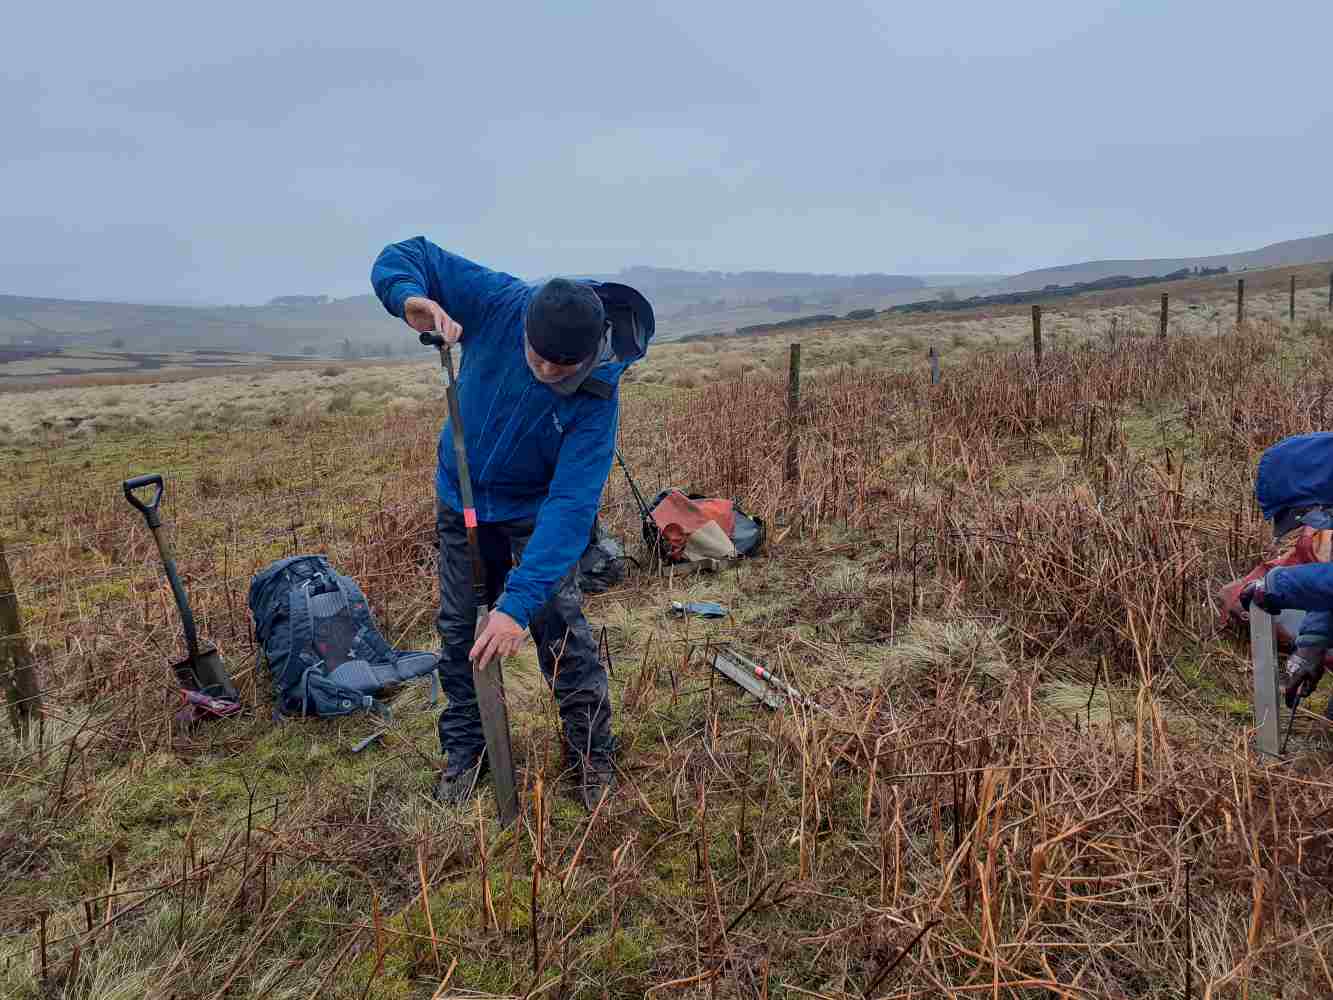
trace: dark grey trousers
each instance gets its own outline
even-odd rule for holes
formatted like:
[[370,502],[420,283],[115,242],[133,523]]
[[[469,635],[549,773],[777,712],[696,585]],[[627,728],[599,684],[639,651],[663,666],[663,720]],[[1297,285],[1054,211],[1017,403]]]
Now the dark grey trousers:
[[[575,566],[554,595],[532,618],[528,628],[536,645],[540,668],[557,701],[568,749],[579,754],[611,752],[611,712],[607,676],[589,626],[583,614]],[[475,611],[470,551],[462,515],[437,502],[436,525],[439,547],[438,569],[440,598],[437,626],[442,645],[438,674],[449,703],[437,721],[441,750],[454,760],[471,758],[485,749],[469,654],[474,641]],[[485,576],[486,603],[492,606],[502,592],[508,571],[518,562],[535,526],[533,519],[479,525],[477,530]]]

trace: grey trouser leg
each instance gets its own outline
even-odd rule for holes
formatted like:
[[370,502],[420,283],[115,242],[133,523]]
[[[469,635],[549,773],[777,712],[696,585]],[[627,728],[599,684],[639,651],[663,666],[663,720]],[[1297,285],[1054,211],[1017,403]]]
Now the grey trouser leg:
[[[528,626],[536,646],[540,668],[557,700],[567,745],[578,753],[611,752],[611,711],[607,676],[589,626],[581,610],[581,597],[574,568],[547,603],[532,618]],[[437,533],[440,545],[438,568],[441,601],[436,623],[442,645],[439,669],[441,684],[450,702],[440,717],[438,727],[442,751],[470,756],[482,753],[484,742],[468,653],[474,641],[475,611],[466,529],[461,515],[437,503]],[[532,520],[480,524],[477,530],[486,578],[486,599],[489,606],[498,599],[511,566],[520,559],[535,526]]]

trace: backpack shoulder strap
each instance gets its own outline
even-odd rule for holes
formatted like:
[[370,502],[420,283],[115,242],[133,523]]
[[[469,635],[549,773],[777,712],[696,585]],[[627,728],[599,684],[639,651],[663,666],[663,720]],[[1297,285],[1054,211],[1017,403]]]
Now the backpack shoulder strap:
[[312,665],[307,653],[314,640],[314,627],[312,613],[310,608],[309,581],[304,584],[292,587],[288,596],[289,606],[290,652],[289,657],[304,665],[303,669]]
[[375,624],[367,599],[355,579],[332,570],[330,576],[345,599],[350,612],[356,620],[360,628],[360,640],[375,649],[376,657],[390,662],[395,662],[399,655],[382,636]]
[[614,392],[614,387],[611,383],[589,375],[583,382],[578,390],[603,400],[610,399]]

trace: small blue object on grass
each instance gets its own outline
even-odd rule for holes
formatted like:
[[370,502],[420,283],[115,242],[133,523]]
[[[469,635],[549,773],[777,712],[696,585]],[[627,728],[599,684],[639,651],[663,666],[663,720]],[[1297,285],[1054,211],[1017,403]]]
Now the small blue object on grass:
[[715,602],[672,602],[671,611],[672,615],[681,616],[691,614],[706,618],[725,618],[728,613],[727,609]]

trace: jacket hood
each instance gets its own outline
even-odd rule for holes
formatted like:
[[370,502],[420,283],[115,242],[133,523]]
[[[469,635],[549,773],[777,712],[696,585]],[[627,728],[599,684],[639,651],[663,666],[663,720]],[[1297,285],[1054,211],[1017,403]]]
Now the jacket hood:
[[610,282],[600,282],[589,280],[587,284],[593,287],[602,301],[611,330],[610,343],[612,357],[595,368],[589,377],[589,382],[599,382],[606,386],[614,386],[626,369],[646,355],[648,344],[655,332],[655,319],[653,309],[645,297],[631,286]]
[[1267,449],[1260,458],[1255,481],[1255,495],[1265,519],[1274,520],[1284,511],[1301,506],[1333,505],[1333,432],[1315,432],[1286,438]]

